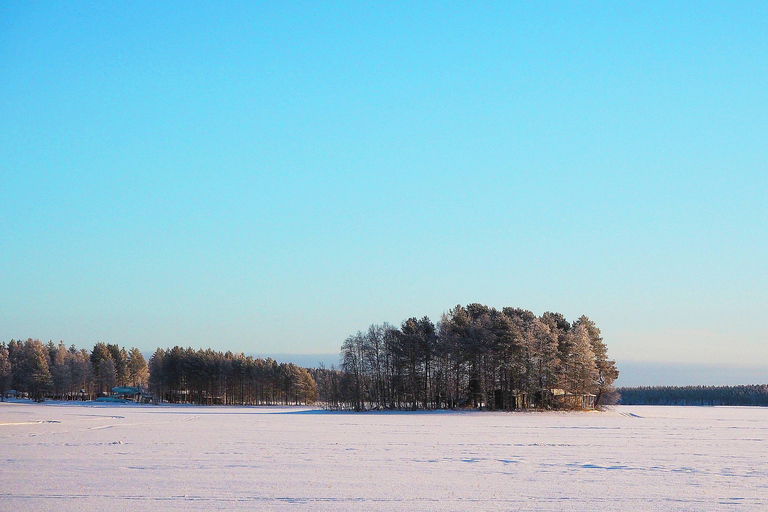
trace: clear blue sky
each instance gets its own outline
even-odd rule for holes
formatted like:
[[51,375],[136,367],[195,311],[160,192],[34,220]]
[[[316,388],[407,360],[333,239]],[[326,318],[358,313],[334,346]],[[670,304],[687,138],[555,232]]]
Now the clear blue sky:
[[2,2],[0,14],[0,340],[32,337],[89,347],[98,340],[150,350],[175,345],[264,353],[335,353],[346,336],[371,324],[427,315],[436,321],[451,306],[473,302],[562,313],[572,320],[585,313],[601,328],[611,355],[619,360],[768,366],[768,2],[524,2],[271,2]]

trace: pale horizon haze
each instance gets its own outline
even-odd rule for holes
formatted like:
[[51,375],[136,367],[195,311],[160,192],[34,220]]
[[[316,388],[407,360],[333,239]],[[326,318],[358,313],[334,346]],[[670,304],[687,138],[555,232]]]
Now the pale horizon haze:
[[[448,2],[2,2],[0,12],[0,340],[35,338],[90,348],[99,340],[148,351],[176,345],[267,354],[336,354],[345,337],[370,325],[428,316],[434,321],[458,303],[561,312],[570,322],[585,314],[599,326],[611,356],[621,364],[744,368],[768,380],[768,2],[590,2],[584,3]],[[711,377],[709,369],[690,375],[690,385]]]

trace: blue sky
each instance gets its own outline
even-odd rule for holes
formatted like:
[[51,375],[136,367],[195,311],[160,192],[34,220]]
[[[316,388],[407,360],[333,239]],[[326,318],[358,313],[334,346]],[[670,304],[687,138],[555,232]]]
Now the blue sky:
[[618,360],[768,366],[768,205],[768,5],[763,2],[574,2],[545,5],[505,2],[368,2],[298,3],[0,2],[0,340],[34,337],[86,346],[102,340],[145,350],[175,345],[261,353],[335,353],[346,336],[371,324],[427,315],[436,320],[453,305],[473,302],[563,313],[570,320],[586,313],[601,328],[611,355]]

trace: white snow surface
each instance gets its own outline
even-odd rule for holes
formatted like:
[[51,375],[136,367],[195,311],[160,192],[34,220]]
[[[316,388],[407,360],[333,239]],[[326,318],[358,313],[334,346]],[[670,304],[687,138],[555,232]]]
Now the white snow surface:
[[334,413],[303,407],[220,407],[53,403],[0,403],[0,511],[320,510],[382,510],[468,511],[479,510],[606,511],[768,511],[768,408],[618,406],[607,412],[398,412]]

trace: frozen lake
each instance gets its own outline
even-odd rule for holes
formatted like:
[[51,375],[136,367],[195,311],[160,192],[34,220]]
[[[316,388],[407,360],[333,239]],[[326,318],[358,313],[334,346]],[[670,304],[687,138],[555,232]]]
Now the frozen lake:
[[329,413],[308,408],[271,408],[0,403],[0,511],[180,510],[434,510],[671,511],[768,511],[768,408],[620,406],[606,413],[499,413],[477,412],[368,413]]

